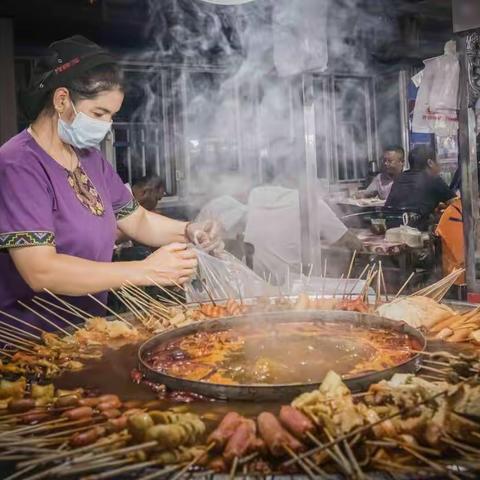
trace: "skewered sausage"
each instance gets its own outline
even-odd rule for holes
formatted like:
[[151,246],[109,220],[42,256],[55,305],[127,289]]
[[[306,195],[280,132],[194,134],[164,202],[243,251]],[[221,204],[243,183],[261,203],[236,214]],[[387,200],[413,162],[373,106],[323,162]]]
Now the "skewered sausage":
[[66,411],[62,413],[62,417],[68,418],[70,420],[78,420],[90,418],[92,417],[94,412],[92,408],[87,406],[80,406],[82,407],[77,407]]
[[252,420],[244,419],[242,421],[228,441],[224,453],[225,460],[230,463],[236,458],[241,458],[255,447],[256,433],[256,425]]
[[79,405],[79,400],[78,396],[74,395],[70,395],[68,396],[63,396],[56,399],[54,403],[55,407],[58,408],[75,407]]
[[99,403],[96,405],[96,409],[100,410],[101,411],[113,409],[117,409],[122,407],[122,405],[121,401],[117,398],[118,399],[112,399],[107,401],[103,401]]
[[100,403],[100,401],[99,397],[86,397],[88,398],[83,398],[79,399],[79,404],[80,406],[95,407]]
[[36,407],[36,403],[34,399],[21,399],[17,400],[11,400],[8,404],[8,410],[14,413],[23,413],[31,410]]
[[109,419],[108,424],[107,422],[106,428],[109,433],[117,433],[127,428],[127,424],[128,420],[127,416],[123,415],[117,418]]
[[95,443],[96,441],[106,433],[106,429],[100,426],[96,426],[84,432],[76,432],[71,438],[69,442],[72,447],[81,447]]
[[33,424],[42,422],[50,419],[51,417],[50,413],[45,410],[32,410],[22,415],[21,419],[23,423],[28,424]]
[[279,417],[280,421],[287,430],[296,437],[300,439],[304,439],[307,433],[312,432],[315,428],[314,424],[310,419],[297,409],[289,405],[281,406]]
[[258,417],[258,425],[260,434],[265,442],[268,449],[273,456],[278,457],[282,456],[285,452],[285,445],[294,451],[298,451],[302,449],[302,444],[287,432],[282,426],[275,416],[269,412],[263,412]]
[[109,409],[101,412],[101,415],[106,418],[108,419],[112,419],[120,417],[122,414],[120,410],[116,409]]
[[219,449],[223,449],[225,445],[229,439],[233,434],[242,421],[242,417],[236,412],[231,411],[227,413],[219,425],[209,436],[207,442],[209,444],[213,442],[215,444],[215,448]]
[[117,396],[119,395],[111,394],[105,394],[98,397],[99,401],[99,403],[108,402],[120,402],[121,404],[120,398]]

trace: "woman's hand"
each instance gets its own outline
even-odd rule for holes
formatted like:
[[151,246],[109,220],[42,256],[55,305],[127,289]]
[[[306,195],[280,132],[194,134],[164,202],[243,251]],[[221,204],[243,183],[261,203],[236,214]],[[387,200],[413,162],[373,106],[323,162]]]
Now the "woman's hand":
[[192,242],[196,246],[208,252],[222,251],[224,246],[221,236],[221,231],[222,229],[220,223],[214,220],[208,220],[203,222],[192,222],[188,224],[185,230],[185,235],[188,241]]
[[197,266],[197,261],[195,252],[191,249],[187,249],[186,245],[181,243],[173,243],[157,250],[142,261],[144,269],[143,276],[141,280],[142,286],[148,286],[152,285],[152,280],[161,285],[167,285],[182,284],[186,282],[195,274]]

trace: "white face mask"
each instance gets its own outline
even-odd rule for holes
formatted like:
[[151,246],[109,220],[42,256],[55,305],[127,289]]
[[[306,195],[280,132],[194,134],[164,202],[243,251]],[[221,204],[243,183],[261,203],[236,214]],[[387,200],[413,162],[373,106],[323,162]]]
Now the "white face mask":
[[105,121],[92,118],[82,112],[77,112],[72,102],[73,109],[75,113],[75,117],[72,123],[66,123],[59,115],[58,126],[58,135],[62,141],[75,147],[80,149],[93,147],[97,147],[111,129],[112,122]]

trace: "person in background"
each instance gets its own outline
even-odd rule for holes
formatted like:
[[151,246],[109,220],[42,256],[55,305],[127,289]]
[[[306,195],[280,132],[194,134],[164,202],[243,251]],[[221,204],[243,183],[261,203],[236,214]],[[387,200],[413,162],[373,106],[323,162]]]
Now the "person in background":
[[146,176],[137,180],[132,187],[132,193],[135,198],[142,207],[148,211],[153,211],[156,209],[158,202],[165,196],[165,187],[160,177],[156,176]]
[[[445,210],[442,215],[436,230],[436,235],[441,238],[442,248],[442,266],[443,274],[447,275],[456,269],[460,268],[464,268],[465,264],[464,241],[463,218],[462,209],[462,203],[460,198],[456,198]],[[456,286],[465,284],[465,274],[462,274],[455,282]]]
[[456,196],[455,192],[450,189],[439,175],[440,171],[440,167],[436,160],[435,153],[432,148],[421,144],[410,151],[409,158],[410,169],[404,172],[395,180],[385,205],[387,208],[403,210],[417,214],[420,218],[417,227],[422,230],[426,230],[428,217],[433,214],[436,208],[442,203],[447,205],[453,202]]
[[391,190],[394,181],[402,172],[404,168],[404,161],[405,153],[403,148],[399,146],[393,146],[385,148],[383,155],[383,167],[381,172],[376,176],[365,190],[360,191],[355,194],[355,198],[365,198],[378,197],[382,200],[386,200]]

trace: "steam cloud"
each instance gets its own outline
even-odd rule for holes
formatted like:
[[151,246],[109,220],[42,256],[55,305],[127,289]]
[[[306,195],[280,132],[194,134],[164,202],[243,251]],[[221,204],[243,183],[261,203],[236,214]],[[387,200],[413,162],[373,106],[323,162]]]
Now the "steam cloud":
[[[225,7],[209,4],[199,0],[149,0],[149,22],[146,27],[146,33],[151,42],[151,49],[142,55],[146,62],[171,66],[172,96],[168,100],[170,105],[183,109],[183,133],[177,132],[177,143],[182,147],[175,153],[177,162],[185,162],[192,173],[191,184],[186,187],[190,195],[203,195],[202,201],[223,194],[241,195],[259,183],[275,178],[294,188],[302,188],[299,173],[305,163],[305,137],[301,73],[342,74],[342,81],[334,87],[336,121],[321,111],[332,99],[327,96],[328,76],[320,77],[315,85],[318,111],[316,118],[318,169],[320,178],[331,175],[326,166],[325,153],[330,147],[339,158],[338,175],[346,177],[359,167],[358,176],[365,176],[369,152],[375,158],[378,152],[375,142],[369,145],[360,126],[367,122],[365,82],[360,79],[375,72],[371,53],[399,35],[385,12],[390,2],[353,0],[259,0],[239,6]],[[135,120],[144,123],[157,122],[157,89],[146,74],[142,87],[145,100],[135,113]],[[388,108],[390,119],[383,117],[379,123],[380,143],[383,135],[382,127],[398,124],[398,115],[394,108]],[[392,90],[385,92],[387,98],[394,99],[396,86],[392,83]],[[188,73],[182,72],[181,66],[189,66]]]

